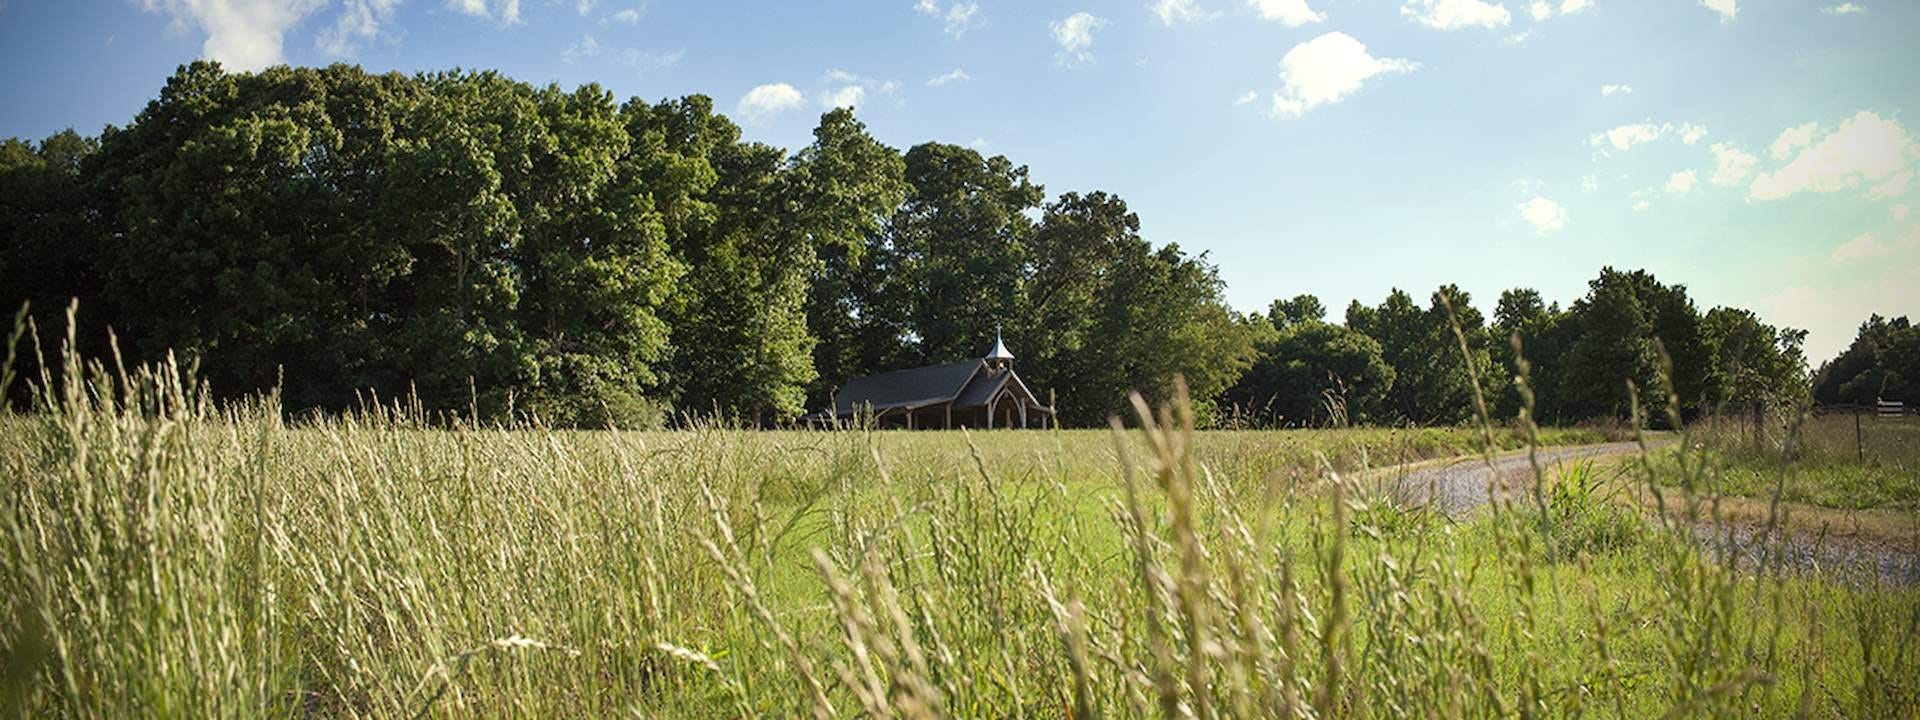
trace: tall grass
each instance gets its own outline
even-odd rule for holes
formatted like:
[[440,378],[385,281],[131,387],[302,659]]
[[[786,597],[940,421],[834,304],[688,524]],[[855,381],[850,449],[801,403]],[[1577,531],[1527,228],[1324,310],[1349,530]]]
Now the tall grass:
[[[7,587],[3,665],[6,712],[32,717],[547,716],[1078,717],[1119,716],[1914,716],[1920,595],[1910,588],[1847,584],[1736,563],[1703,548],[1689,525],[1594,534],[1591,483],[1555,484],[1543,468],[1537,492],[1459,523],[1398,504],[1366,467],[1586,437],[1543,429],[1196,433],[1188,406],[1136,407],[1131,430],[967,433],[690,431],[650,433],[459,425],[434,430],[404,402],[288,425],[273,396],[216,405],[177,364],[125,369],[61,354],[66,381],[41,376],[34,412],[0,418],[0,587]],[[1680,471],[1649,462],[1640,483],[1685,490],[1650,473]]]
[[[1881,418],[1871,415],[1813,414],[1803,410],[1780,414],[1757,425],[1750,417],[1711,417],[1696,428],[1697,445],[1724,465],[1722,492],[1765,497],[1779,485],[1784,500],[1833,508],[1920,511],[1920,419],[1912,417]],[[1790,471],[1782,484],[1782,466]]]

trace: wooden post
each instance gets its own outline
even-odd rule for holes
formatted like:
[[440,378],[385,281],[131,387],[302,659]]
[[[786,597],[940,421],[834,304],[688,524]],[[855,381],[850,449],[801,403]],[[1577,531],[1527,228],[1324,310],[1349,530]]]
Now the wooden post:
[[917,413],[917,409],[908,409],[906,417],[906,428],[911,431],[915,429],[915,416]]
[[1024,398],[1018,404],[1019,416],[1021,429],[1028,429],[1028,421],[1026,409],[1026,404]]
[[997,398],[990,398],[986,406],[986,425],[985,429],[990,430],[993,428],[994,415]]
[[952,403],[950,402],[945,405],[945,422],[944,429],[948,430],[952,430]]
[[1856,429],[1856,454],[1858,462],[1864,462],[1864,452],[1862,432],[1860,417],[1861,413],[1857,408],[1854,413]]

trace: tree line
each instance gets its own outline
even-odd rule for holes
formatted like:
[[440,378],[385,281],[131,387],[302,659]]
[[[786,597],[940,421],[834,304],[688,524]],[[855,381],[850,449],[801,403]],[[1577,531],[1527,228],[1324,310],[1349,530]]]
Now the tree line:
[[[1543,422],[1624,415],[1628,379],[1659,404],[1665,347],[1675,400],[1691,415],[1732,404],[1789,403],[1809,392],[1801,331],[1768,326],[1743,309],[1697,310],[1683,288],[1642,273],[1603,270],[1585,297],[1563,309],[1524,289],[1504,292],[1489,323],[1456,286],[1439,287],[1424,306],[1397,289],[1376,307],[1354,303],[1338,325],[1311,295],[1277,302],[1265,313],[1235,313],[1208,258],[1147,241],[1123,199],[1104,192],[1048,194],[1024,166],[962,146],[928,142],[900,151],[878,141],[844,108],[823,114],[810,144],[794,152],[751,141],[704,96],[621,103],[599,86],[534,86],[490,72],[371,74],[347,65],[231,73],[204,61],[180,68],[128,126],[0,144],[0,301],[29,304],[40,329],[63,327],[68,300],[78,297],[81,352],[105,357],[110,329],[128,363],[180,354],[223,397],[278,387],[288,408],[343,409],[376,397],[415,396],[424,407],[492,418],[528,413],[555,425],[644,427],[676,415],[719,415],[767,425],[794,420],[856,375],[978,356],[1002,328],[1031,387],[1056,397],[1063,423],[1091,426],[1120,408],[1129,389],[1164,395],[1177,375],[1220,416],[1263,425],[1459,422],[1471,416],[1475,375],[1503,417],[1522,405],[1512,377],[1519,337]],[[1886,377],[1919,378],[1911,369],[1883,371],[1915,335],[1904,321],[1836,362],[1852,394]]]

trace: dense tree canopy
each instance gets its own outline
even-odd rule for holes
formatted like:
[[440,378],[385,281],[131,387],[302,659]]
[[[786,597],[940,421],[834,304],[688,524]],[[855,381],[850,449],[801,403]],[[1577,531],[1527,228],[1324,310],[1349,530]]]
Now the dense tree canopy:
[[1219,395],[1253,359],[1249,331],[1225,306],[1214,267],[1172,245],[1151,245],[1121,198],[1069,192],[1051,203],[1023,166],[958,146],[927,142],[902,153],[875,140],[847,109],[824,114],[810,144],[794,153],[750,141],[703,96],[620,104],[601,87],[532,86],[489,72],[372,75],[349,65],[230,74],[211,62],[182,67],[132,123],[89,139],[68,131],[40,142],[0,143],[0,302],[31,303],[42,328],[60,328],[69,298],[82,301],[80,336],[98,353],[111,326],[132,361],[176,353],[196,363],[215,392],[229,397],[278,385],[289,408],[336,408],[410,393],[427,407],[499,417],[518,411],[567,425],[647,424],[674,410],[770,423],[795,419],[854,375],[978,356],[1001,327],[1027,360],[1031,385],[1059,393],[1063,418],[1088,425],[1121,408],[1130,389],[1162,395],[1183,375],[1201,398]]
[[1837,358],[1823,364],[1815,378],[1812,393],[1818,402],[1866,405],[1883,400],[1898,400],[1910,405],[1920,404],[1920,327],[1914,326],[1905,316],[1889,319],[1874,315],[1862,324],[1855,339]]
[[1385,418],[1387,396],[1396,381],[1396,371],[1384,358],[1380,343],[1358,330],[1326,322],[1318,299],[1306,294],[1287,301],[1276,301],[1265,317],[1255,316],[1248,319],[1256,340],[1257,358],[1226,397],[1242,417],[1256,424],[1304,427],[1316,427],[1377,421]]

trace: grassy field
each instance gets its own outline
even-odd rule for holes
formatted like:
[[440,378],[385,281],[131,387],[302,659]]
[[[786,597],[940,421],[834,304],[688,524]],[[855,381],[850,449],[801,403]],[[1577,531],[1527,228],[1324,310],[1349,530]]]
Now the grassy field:
[[[217,410],[172,374],[96,372],[93,385],[66,387],[37,414],[0,418],[0,582],[10,603],[4,616],[4,708],[23,717],[324,717],[1131,716],[1730,716],[1913,717],[1920,703],[1920,590],[1735,568],[1597,495],[1584,469],[1541,495],[1456,523],[1398,504],[1361,469],[1522,444],[1523,434],[1470,429],[1192,432],[1169,410],[1149,430],[973,433],[695,431],[643,433],[425,427],[405,409],[289,426],[270,398]],[[1544,443],[1594,442],[1590,431],[1547,431]],[[1702,472],[1698,463],[1650,463],[1657,473]]]
[[1771,497],[1777,490],[1784,501],[1843,510],[1888,510],[1906,512],[1920,511],[1920,419],[1863,417],[1833,415],[1801,417],[1768,429],[1756,438],[1749,423],[1730,420],[1704,423],[1693,430],[1699,449],[1712,455],[1718,467],[1709,487],[1716,492],[1753,497]]

